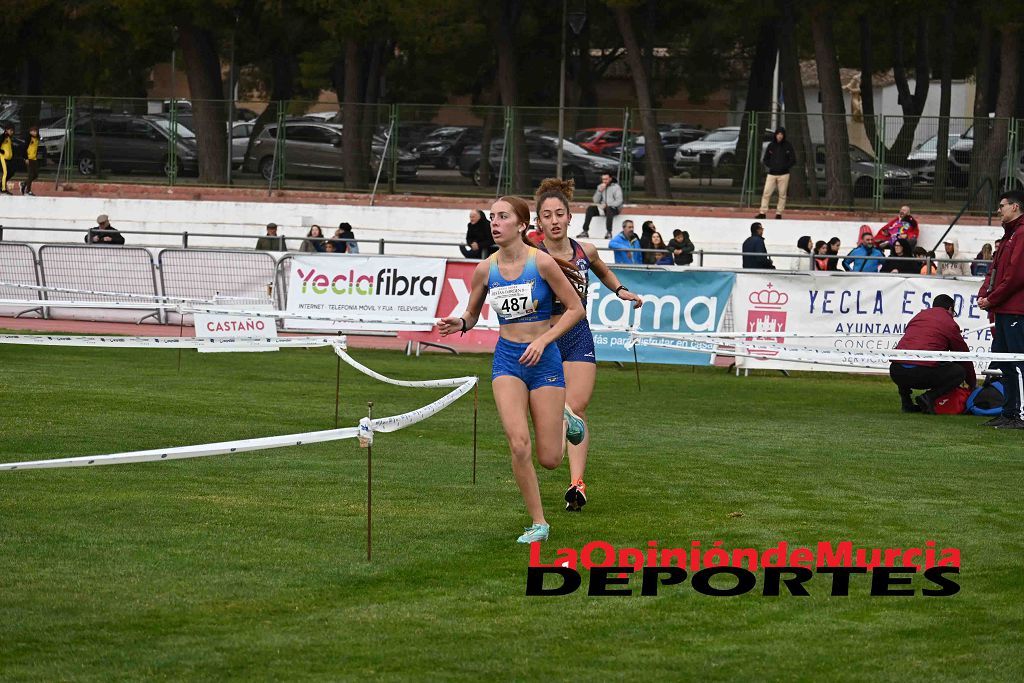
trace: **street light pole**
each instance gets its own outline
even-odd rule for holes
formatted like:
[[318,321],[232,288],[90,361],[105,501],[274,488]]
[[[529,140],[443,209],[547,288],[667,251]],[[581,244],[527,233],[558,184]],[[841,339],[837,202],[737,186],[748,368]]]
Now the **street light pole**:
[[565,100],[566,62],[567,11],[568,0],[563,0],[561,28],[561,54],[559,100],[558,135],[556,165],[556,177],[562,180],[563,170],[563,148],[564,134]]
[[235,21],[231,37],[230,52],[229,83],[228,96],[227,151],[226,180],[229,187],[232,183],[233,145],[233,131],[234,115],[235,93],[235,48],[237,29],[240,15],[237,9],[234,15]]

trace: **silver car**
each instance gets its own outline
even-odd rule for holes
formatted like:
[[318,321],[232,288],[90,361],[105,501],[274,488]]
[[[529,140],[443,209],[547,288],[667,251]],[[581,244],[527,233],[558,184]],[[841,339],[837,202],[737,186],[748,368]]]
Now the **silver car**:
[[[307,120],[285,122],[285,140],[282,152],[284,160],[284,175],[291,176],[341,177],[343,173],[342,125]],[[245,171],[259,173],[268,180],[273,176],[278,128],[276,123],[265,126],[253,144],[251,155],[245,163]],[[415,179],[418,168],[418,156],[399,150],[397,178],[401,180]],[[376,174],[381,162],[386,142],[384,136],[374,136],[372,146],[371,173]],[[233,137],[233,159],[236,155],[235,141]],[[381,176],[387,177],[386,166]],[[243,146],[240,154],[244,154]]]

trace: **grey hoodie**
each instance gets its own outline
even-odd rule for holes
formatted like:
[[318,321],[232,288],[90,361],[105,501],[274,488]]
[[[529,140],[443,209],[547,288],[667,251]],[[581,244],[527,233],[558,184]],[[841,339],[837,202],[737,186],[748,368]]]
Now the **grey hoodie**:
[[[960,251],[958,241],[954,238],[949,238],[943,241],[953,244],[954,252],[952,256],[948,256],[943,246],[943,250],[937,254],[937,259],[940,270],[940,274],[945,277],[967,276],[971,275],[970,267],[971,263],[969,258],[965,259],[964,255]],[[951,261],[962,261],[957,263]]]
[[600,189],[596,190],[593,196],[593,204],[604,204],[615,209],[620,209],[623,203],[623,198],[621,186],[613,180],[611,184],[602,192]]

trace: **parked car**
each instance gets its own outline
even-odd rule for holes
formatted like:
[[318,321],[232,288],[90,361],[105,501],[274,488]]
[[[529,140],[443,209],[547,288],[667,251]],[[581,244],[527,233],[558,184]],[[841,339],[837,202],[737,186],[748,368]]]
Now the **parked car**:
[[[596,187],[600,182],[600,175],[607,173],[618,176],[618,165],[617,160],[601,155],[595,154],[568,140],[563,140],[563,177],[573,179],[577,187]],[[532,182],[556,175],[557,153],[557,136],[533,134],[526,134],[526,142],[529,172]],[[459,168],[462,175],[472,178],[475,184],[482,185],[480,145],[473,145],[466,148],[461,156]],[[492,141],[490,148],[490,162],[491,184],[495,183],[501,165],[504,152],[504,141],[500,138]]]
[[[315,176],[340,177],[343,173],[343,158],[342,147],[343,133],[341,125],[322,123],[310,120],[293,120],[285,123],[284,160],[284,175],[289,176]],[[277,124],[270,124],[263,128],[253,145],[252,154],[246,162],[245,171],[260,173],[265,179],[270,179],[274,171],[276,138],[278,130]],[[418,156],[399,149],[397,179],[410,180],[417,178]],[[381,161],[386,141],[385,136],[373,136],[372,146],[371,173],[376,174]],[[381,177],[388,178],[388,170],[386,165]]]
[[[850,158],[851,180],[854,196],[859,197],[870,197],[873,193],[876,161],[869,153],[851,144],[849,148]],[[883,193],[885,197],[908,198],[913,184],[913,174],[909,169],[893,164],[885,163],[881,165],[883,177]],[[815,147],[815,163],[816,177],[820,183],[825,181],[825,146],[818,143]]]
[[88,176],[93,175],[101,168],[117,172],[141,171],[183,174],[196,173],[198,169],[198,159],[194,132],[178,123],[174,144],[176,170],[171,164],[170,146],[171,128],[169,121],[161,116],[150,115],[98,114],[76,122],[74,130],[74,147],[72,156],[80,174]]
[[[937,145],[938,135],[933,135],[912,150],[907,159],[907,167],[913,172],[915,183],[934,184],[937,154]],[[960,139],[960,134],[949,134],[948,139],[947,154]]]
[[[604,153],[605,148],[623,144],[623,128],[601,127],[578,130],[571,140],[590,152],[599,154]],[[634,140],[640,132],[631,130],[629,137]]]
[[949,158],[950,164],[949,173],[950,183],[957,186],[966,187],[968,183],[974,137],[973,132],[973,126],[970,126],[950,147]]
[[[706,134],[698,140],[680,145],[677,149],[674,158],[674,168],[677,173],[695,170],[700,162],[701,154],[708,153],[712,155],[712,168],[717,169],[723,165],[727,166],[736,162],[736,154],[740,133],[740,126],[730,126],[716,129]],[[773,130],[765,129],[762,138],[762,153],[772,138]]]
[[432,165],[440,169],[454,169],[458,167],[461,154],[468,145],[480,144],[482,131],[481,127],[453,126],[445,126],[434,130],[416,144],[412,146],[411,151],[419,155],[421,165]]
[[[659,123],[659,130],[665,162],[668,169],[673,166],[676,152],[680,146],[698,140],[708,132],[701,129],[691,128],[662,128]],[[646,145],[645,136],[638,136],[631,151],[631,159],[635,173],[639,175],[645,175]],[[621,145],[616,145],[605,150],[604,154],[615,157],[619,156]]]

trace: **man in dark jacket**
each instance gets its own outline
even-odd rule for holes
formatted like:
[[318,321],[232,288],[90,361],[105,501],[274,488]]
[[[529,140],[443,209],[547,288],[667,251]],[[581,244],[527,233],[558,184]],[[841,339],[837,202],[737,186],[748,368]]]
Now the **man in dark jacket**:
[[771,259],[767,256],[767,252],[763,236],[764,229],[761,223],[755,221],[751,226],[751,236],[746,239],[742,246],[742,264],[743,268],[760,269],[775,269]]
[[118,245],[125,245],[125,239],[109,222],[107,214],[102,214],[97,217],[97,226],[89,230],[85,238],[85,243],[105,246]]
[[767,146],[763,159],[763,165],[767,168],[767,173],[759,212],[756,218],[761,219],[766,218],[772,194],[777,190],[778,194],[777,206],[775,218],[780,219],[785,208],[791,167],[796,163],[796,155],[792,145],[786,138],[785,128],[779,127],[775,132],[773,139]]
[[[921,361],[906,362],[892,361],[890,367],[890,377],[898,387],[903,412],[923,412],[933,414],[935,401],[965,381],[972,390],[976,385],[976,377],[973,363],[968,361],[959,362]],[[894,348],[903,350],[936,351],[955,351],[966,352],[970,350],[963,338],[959,325],[954,320],[954,300],[948,295],[942,294],[935,297],[932,308],[921,311],[910,320],[903,336]],[[927,389],[917,399],[916,404],[912,401],[911,389]]]
[[676,229],[673,232],[673,239],[669,241],[668,246],[673,255],[673,261],[675,265],[689,265],[693,263],[693,254],[695,247],[691,240],[687,231]]
[[[1004,229],[1001,245],[994,255],[992,264],[979,291],[978,305],[989,313],[995,324],[992,347],[994,353],[1024,353],[1024,226],[1024,193],[1015,190],[1001,194],[998,209]],[[1003,429],[1024,429],[1024,406],[1021,399],[1024,394],[1024,363],[1006,362],[1001,364],[1006,398],[1002,414],[983,424]]]

